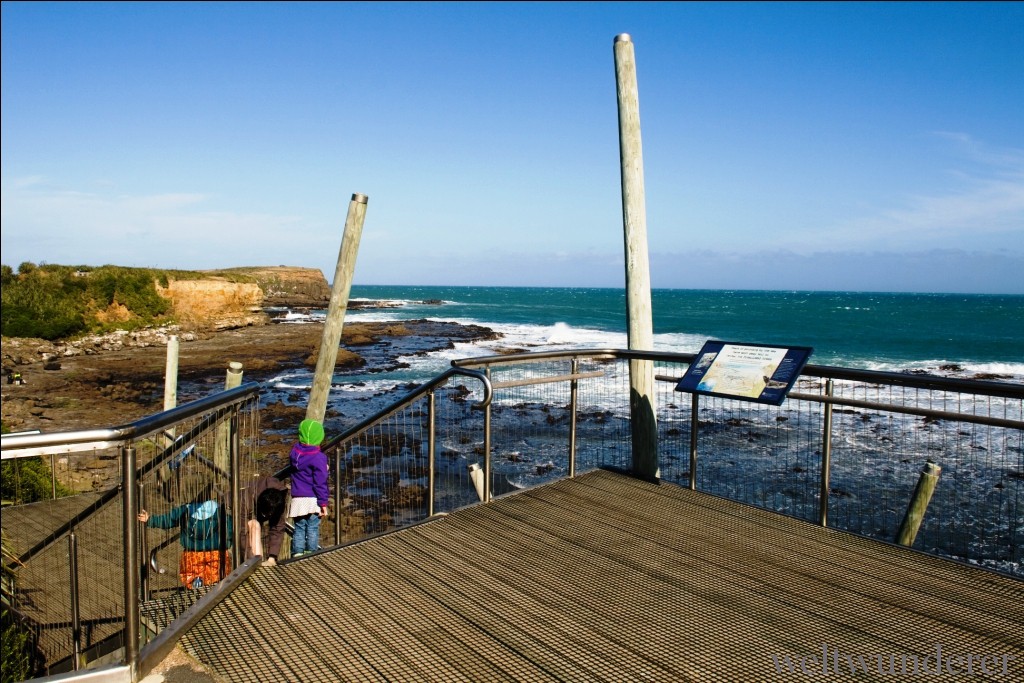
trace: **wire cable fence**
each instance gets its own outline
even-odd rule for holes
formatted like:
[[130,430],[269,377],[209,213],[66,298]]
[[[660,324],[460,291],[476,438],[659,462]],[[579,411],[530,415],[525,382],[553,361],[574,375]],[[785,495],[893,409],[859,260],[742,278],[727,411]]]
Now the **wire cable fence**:
[[[392,405],[326,442],[322,448],[333,460],[331,484],[335,501],[334,516],[324,526],[324,537],[333,535],[335,544],[351,542],[469,504],[477,500],[471,466],[484,450],[485,436],[481,409],[490,401],[490,385],[483,374],[454,369],[423,385]],[[467,387],[467,378],[481,382],[479,389]]]

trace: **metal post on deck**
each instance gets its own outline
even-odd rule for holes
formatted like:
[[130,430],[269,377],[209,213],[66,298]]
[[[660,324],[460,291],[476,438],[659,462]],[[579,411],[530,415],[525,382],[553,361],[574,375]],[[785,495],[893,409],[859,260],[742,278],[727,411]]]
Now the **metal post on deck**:
[[697,476],[698,446],[699,410],[699,396],[695,391],[691,396],[691,428],[690,432],[689,475],[689,490],[696,490]]
[[912,546],[920,527],[941,473],[941,468],[936,463],[928,461],[922,471],[906,513],[896,538],[896,543],[905,546]]
[[[244,550],[246,543],[244,533],[248,532],[247,521],[240,518],[241,506],[241,499],[240,490],[241,482],[240,459],[241,447],[238,423],[237,407],[233,412],[230,421],[230,500],[232,520],[231,531],[232,543],[228,545],[233,548],[231,567],[232,571],[244,558]],[[251,514],[255,514],[255,501],[253,501]],[[222,578],[226,571],[222,563]],[[227,518],[226,514],[222,517]]]
[[570,373],[573,377],[570,383],[570,399],[569,452],[569,470],[568,475],[570,478],[575,477],[576,471],[577,426],[578,380],[576,377],[579,371],[579,358],[573,358],[571,362],[571,368]]
[[133,683],[137,680],[139,651],[140,616],[139,611],[139,575],[140,567],[137,529],[138,521],[136,451],[132,445],[121,447],[122,487],[122,521],[124,546],[123,550],[124,602],[124,663],[129,669],[130,679]]
[[[150,552],[148,540],[147,524],[142,524],[139,528],[140,565],[140,592],[141,600],[147,601],[151,598],[150,581]],[[138,490],[137,495],[138,507],[143,510],[147,509],[145,482],[138,481],[137,486]]]
[[332,286],[332,291],[306,413],[306,418],[322,422],[326,413],[327,401],[332,382],[355,267],[356,259],[368,202],[368,196],[357,193],[351,197]]
[[[631,37],[624,33],[615,37],[613,44],[617,89],[626,280],[628,345],[629,350],[653,350],[653,332],[642,152],[635,56]],[[656,479],[658,475],[657,434],[654,371],[653,361],[630,359],[630,411],[633,454],[632,467],[634,474],[646,479]]]
[[[484,409],[484,468],[483,485],[481,489],[482,502],[489,502],[491,498],[492,473],[491,450],[491,428],[492,412],[491,405],[489,402]],[[490,368],[485,369],[485,375],[490,381]]]
[[435,393],[432,389],[427,396],[428,438],[428,517],[432,517],[435,513],[436,457],[436,406]]
[[818,521],[821,526],[827,526],[828,509],[830,490],[831,453],[832,449],[831,440],[833,405],[831,400],[834,392],[834,380],[830,378],[826,380],[823,422],[822,455],[819,495],[819,510]]
[[342,499],[342,448],[335,448],[333,453],[335,474],[334,482],[334,545],[341,545]]
[[81,654],[82,650],[79,585],[78,566],[78,548],[76,534],[72,530],[68,536],[71,610],[73,657],[73,671],[79,671],[81,664]]

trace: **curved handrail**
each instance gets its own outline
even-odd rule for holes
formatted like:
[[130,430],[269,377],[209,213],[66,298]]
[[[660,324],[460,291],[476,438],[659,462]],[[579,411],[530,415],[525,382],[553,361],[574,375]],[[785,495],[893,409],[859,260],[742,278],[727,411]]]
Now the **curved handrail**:
[[437,377],[417,387],[401,398],[341,433],[325,442],[321,450],[327,452],[336,448],[338,444],[347,439],[352,435],[361,431],[392,414],[406,404],[427,393],[445,382],[451,377],[457,375],[467,376],[479,380],[484,386],[484,398],[472,406],[479,409],[486,408],[492,400],[493,390],[489,378],[482,372],[454,366]]

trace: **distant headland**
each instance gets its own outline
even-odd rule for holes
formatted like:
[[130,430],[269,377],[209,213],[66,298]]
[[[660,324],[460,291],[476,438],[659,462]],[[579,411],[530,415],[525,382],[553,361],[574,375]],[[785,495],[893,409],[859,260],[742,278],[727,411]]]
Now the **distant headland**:
[[330,286],[320,269],[284,266],[260,266],[201,271],[165,270],[107,265],[97,267],[23,263],[15,270],[6,265],[2,265],[2,335],[9,337],[34,337],[52,340],[83,334],[170,324],[202,330],[228,329],[269,323],[266,308],[281,307],[324,308],[330,302]]

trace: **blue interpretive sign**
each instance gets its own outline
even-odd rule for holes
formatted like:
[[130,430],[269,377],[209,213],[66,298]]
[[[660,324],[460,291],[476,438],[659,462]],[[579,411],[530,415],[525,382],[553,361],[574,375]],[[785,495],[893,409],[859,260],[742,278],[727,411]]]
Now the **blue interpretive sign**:
[[676,387],[677,391],[702,394],[775,405],[782,404],[813,351],[812,347],[766,345],[708,340],[703,346]]

